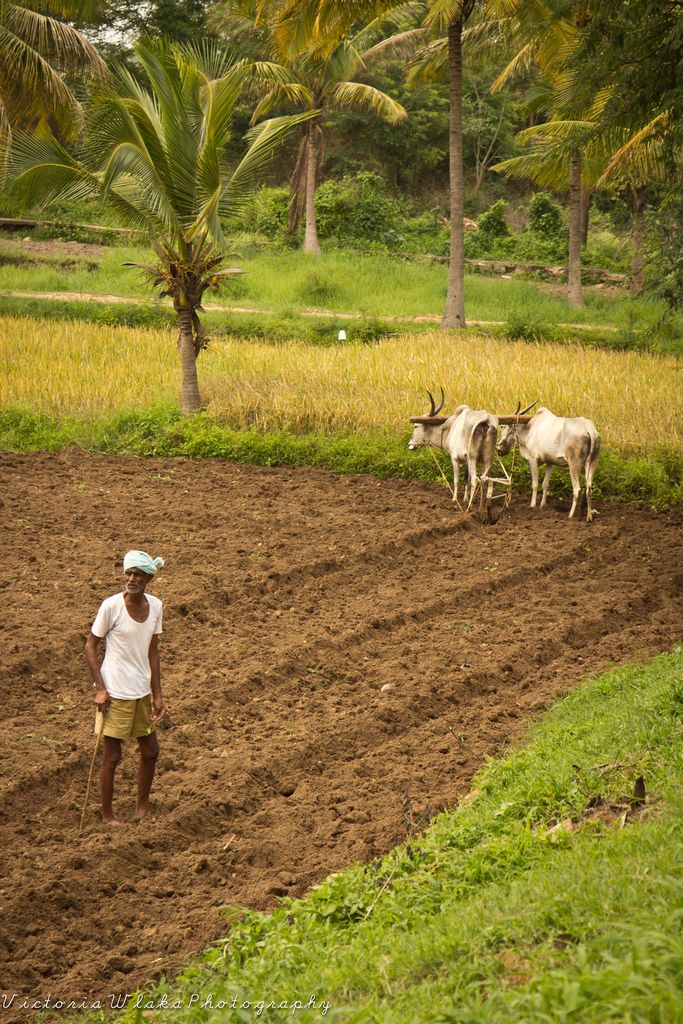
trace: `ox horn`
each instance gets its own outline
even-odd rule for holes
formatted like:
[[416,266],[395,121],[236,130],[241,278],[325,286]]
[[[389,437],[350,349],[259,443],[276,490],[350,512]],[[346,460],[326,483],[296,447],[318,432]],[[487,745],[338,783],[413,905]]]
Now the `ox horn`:
[[430,391],[428,389],[427,393],[430,399],[431,407],[430,411],[428,415],[431,417],[436,416],[440,412],[444,405],[445,401],[445,397],[444,392],[442,387],[440,387],[441,395],[441,402],[437,409],[436,404],[434,399]]
[[521,416],[526,414],[536,405],[537,405],[539,400],[535,400],[534,402],[529,405],[523,410],[519,411],[519,403],[517,408],[516,414]]

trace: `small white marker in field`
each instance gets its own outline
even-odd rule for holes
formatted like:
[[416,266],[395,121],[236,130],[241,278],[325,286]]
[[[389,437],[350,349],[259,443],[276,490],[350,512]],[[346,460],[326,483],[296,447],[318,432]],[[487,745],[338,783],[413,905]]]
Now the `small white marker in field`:
[[338,339],[339,341],[343,341],[347,340],[347,337],[346,332],[344,329],[340,329],[338,335]]

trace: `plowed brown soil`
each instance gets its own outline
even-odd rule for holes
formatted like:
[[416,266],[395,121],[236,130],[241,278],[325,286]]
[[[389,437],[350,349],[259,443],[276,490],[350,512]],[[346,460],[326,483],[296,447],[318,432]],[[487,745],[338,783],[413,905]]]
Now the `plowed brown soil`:
[[[526,719],[592,672],[664,649],[681,636],[683,546],[679,520],[606,506],[595,524],[568,522],[563,504],[533,513],[519,497],[498,525],[486,527],[454,510],[444,489],[426,484],[336,476],[321,471],[240,467],[217,461],[106,459],[75,452],[0,457],[2,540],[0,833],[3,851],[0,915],[0,991],[75,999],[130,990],[156,973],[169,972],[222,931],[221,904],[271,908],[280,894],[300,894],[330,872],[385,851],[432,811],[457,801],[484,760],[521,734]],[[93,745],[92,693],[82,647],[100,600],[120,588],[120,558],[128,547],[141,547],[168,560],[152,589],[166,604],[161,666],[169,716],[163,727],[153,818],[133,822],[136,753],[131,744],[117,778],[118,830],[100,824],[95,787],[81,838],[78,826]]]

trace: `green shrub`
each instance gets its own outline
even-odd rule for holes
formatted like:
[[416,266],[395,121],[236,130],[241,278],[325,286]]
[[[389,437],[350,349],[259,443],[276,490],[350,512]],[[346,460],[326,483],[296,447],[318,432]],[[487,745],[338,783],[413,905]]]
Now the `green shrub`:
[[546,264],[558,264],[566,262],[568,254],[568,241],[566,233],[560,232],[556,237],[538,235],[530,230],[519,234],[515,239],[515,248],[516,258],[522,262]]
[[400,246],[404,251],[443,256],[448,256],[450,247],[450,232],[446,221],[440,208],[434,208],[417,216],[402,218],[398,231],[403,240]]
[[592,266],[597,266],[617,270],[629,270],[627,255],[630,255],[630,251],[618,237],[608,230],[590,232],[584,255],[585,262]]
[[287,187],[270,187],[264,186],[258,190],[251,201],[244,219],[245,227],[269,238],[281,238],[287,234],[288,226],[288,215],[290,192]]
[[665,301],[672,310],[682,309],[683,305],[683,200],[679,195],[667,199],[658,210],[652,212],[648,218],[648,238],[646,250],[648,284],[654,294]]
[[498,238],[505,238],[509,236],[510,232],[505,217],[507,208],[507,204],[505,200],[499,199],[480,217],[478,224],[478,235],[489,239]]
[[561,207],[556,203],[545,193],[540,192],[533,195],[529,204],[529,229],[534,233],[551,239],[560,234],[566,233],[564,218],[564,213]]
[[372,242],[383,241],[386,233],[399,230],[399,205],[388,195],[382,177],[371,172],[361,172],[355,175],[345,177],[340,181],[327,181],[318,188],[316,195],[316,222],[320,238],[337,238],[340,242],[357,241]]
[[532,314],[521,311],[508,319],[503,331],[503,336],[510,341],[516,341],[535,342],[552,340],[552,328],[537,317]]

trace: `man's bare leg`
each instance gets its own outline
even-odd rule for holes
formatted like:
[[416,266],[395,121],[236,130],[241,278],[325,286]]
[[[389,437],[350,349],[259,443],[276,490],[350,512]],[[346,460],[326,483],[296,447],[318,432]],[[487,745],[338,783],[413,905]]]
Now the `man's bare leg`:
[[104,822],[111,825],[118,825],[119,823],[114,814],[112,804],[113,800],[115,772],[122,755],[122,740],[104,735],[103,739],[104,745],[101,771],[102,817]]
[[141,818],[149,815],[149,798],[155,772],[159,749],[156,733],[138,738],[140,758],[138,773],[138,784],[136,817]]

